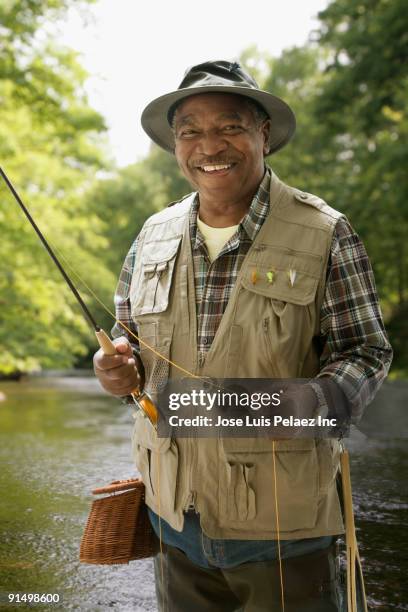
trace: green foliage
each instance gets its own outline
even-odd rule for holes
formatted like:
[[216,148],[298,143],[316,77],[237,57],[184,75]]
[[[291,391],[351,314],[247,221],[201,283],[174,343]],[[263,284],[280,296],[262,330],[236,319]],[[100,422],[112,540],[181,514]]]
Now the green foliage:
[[408,17],[404,0],[335,0],[319,15],[322,22],[321,42],[330,50],[323,89],[317,100],[314,116],[324,121],[328,137],[343,144],[343,187],[339,191],[339,200],[364,236],[375,266],[381,291],[391,305],[397,302],[402,306],[407,296],[407,276],[408,254],[405,246],[408,229],[408,188],[404,162],[408,155],[407,134],[408,130],[407,115],[408,69],[406,54],[408,43]]
[[408,44],[408,15],[404,0],[335,0],[321,13],[322,29],[320,40],[330,51],[323,89],[316,103],[315,116],[324,121],[330,141],[337,140],[343,142],[343,183],[339,191],[339,200],[363,236],[373,262],[385,312],[391,317],[389,333],[396,350],[394,363],[396,368],[407,368],[408,355],[401,347],[401,338],[408,336],[408,324],[405,316],[408,286],[408,250],[406,245],[408,232],[408,184],[406,176],[406,162],[408,154],[408,122],[407,118],[408,66],[406,61]]
[[[61,252],[68,254],[71,262],[87,276],[97,276],[101,288],[111,287],[114,280],[98,257],[100,250],[105,248],[106,242],[101,232],[102,223],[98,216],[87,210],[83,194],[93,181],[95,172],[105,164],[104,143],[100,136],[104,129],[104,122],[101,116],[88,106],[83,86],[86,75],[73,52],[55,47],[47,37],[38,37],[38,29],[42,22],[66,9],[70,3],[55,0],[46,2],[27,1],[2,3],[0,10],[2,41],[0,52],[0,95],[2,110],[0,117],[0,155],[4,168],[44,233]],[[76,355],[85,353],[92,337],[74,300],[22,212],[2,181],[0,187],[0,298],[1,316],[0,337],[0,373],[6,374],[47,367],[58,368],[71,366]]]
[[[408,336],[406,311],[408,250],[405,243],[408,229],[408,187],[406,178],[408,73],[405,57],[408,39],[408,17],[403,0],[333,0],[321,14],[317,42],[285,50],[278,59],[259,53],[254,46],[244,51],[241,59],[263,88],[285,99],[296,112],[298,127],[292,142],[268,161],[285,182],[323,197],[329,204],[346,213],[364,241],[374,267],[384,313],[390,321],[390,332],[396,346],[396,372],[407,371],[408,356],[402,340]],[[9,0],[0,5],[2,45],[0,49],[0,158],[44,231],[105,304],[112,307],[113,290],[124,258],[146,217],[192,190],[178,169],[174,157],[153,145],[146,159],[119,171],[107,173],[103,118],[89,107],[84,90],[85,73],[72,50],[59,48],[44,32],[51,19],[64,13],[74,0]],[[0,305],[3,324],[0,329],[0,373],[43,367],[67,367],[80,355],[93,352],[95,343],[77,307],[25,219],[2,184],[0,188]],[[113,322],[96,300],[88,300],[98,321],[108,330]]]
[[[326,123],[331,120],[339,129],[348,127],[348,114],[352,114],[355,121],[353,130],[362,131],[366,136],[375,135],[379,129],[388,128],[393,130],[395,120],[399,119],[406,108],[406,102],[401,96],[401,88],[407,77],[407,55],[408,39],[406,3],[404,0],[336,0],[319,14],[322,25],[320,42],[328,46],[331,51],[331,58],[328,65],[329,78],[318,105],[319,110],[324,113]],[[343,109],[344,113],[338,113],[339,109]]]

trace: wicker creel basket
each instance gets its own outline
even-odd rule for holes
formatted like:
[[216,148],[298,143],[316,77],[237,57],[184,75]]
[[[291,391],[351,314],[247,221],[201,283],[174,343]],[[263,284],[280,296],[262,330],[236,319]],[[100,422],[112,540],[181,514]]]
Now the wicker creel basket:
[[152,529],[148,516],[144,498],[145,489],[142,481],[138,479],[113,481],[110,485],[92,491],[93,495],[109,494],[93,501],[80,546],[80,561],[85,563],[100,564],[123,564],[133,560],[140,559],[152,556],[157,552],[157,539]]

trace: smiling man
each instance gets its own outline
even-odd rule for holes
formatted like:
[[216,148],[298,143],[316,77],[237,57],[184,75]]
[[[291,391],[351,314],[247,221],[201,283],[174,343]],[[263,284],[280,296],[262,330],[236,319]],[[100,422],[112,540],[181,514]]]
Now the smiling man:
[[183,173],[200,195],[200,207],[199,218],[212,227],[220,228],[238,224],[248,211],[249,205],[265,173],[264,156],[268,151],[268,143],[270,122],[265,115],[258,111],[255,105],[239,95],[209,93],[193,96],[180,103],[172,118],[176,144],[175,152],[178,163]]
[[[106,391],[125,398],[139,384],[154,398],[167,379],[183,377],[176,365],[201,377],[228,378],[309,378],[300,396],[316,416],[335,416],[341,404],[356,422],[388,373],[392,352],[385,334],[370,264],[362,244],[345,217],[319,198],[285,185],[264,162],[266,156],[279,150],[290,140],[296,126],[293,112],[280,98],[259,89],[255,81],[236,62],[205,62],[188,70],[179,88],[149,103],[142,116],[142,125],[154,142],[175,156],[182,171],[196,191],[148,219],[127,256],[115,296],[118,318],[141,338],[140,346],[117,325],[113,330],[118,355],[106,356],[101,350],[94,356],[95,371]],[[240,611],[332,612],[340,610],[334,543],[344,529],[336,483],[339,464],[339,442],[335,439],[296,438],[276,441],[248,438],[158,438],[150,421],[139,412],[135,414],[134,456],[146,487],[146,500],[152,525],[165,544],[165,553],[155,561],[159,609],[173,612]],[[323,379],[332,383],[327,389],[319,384]]]

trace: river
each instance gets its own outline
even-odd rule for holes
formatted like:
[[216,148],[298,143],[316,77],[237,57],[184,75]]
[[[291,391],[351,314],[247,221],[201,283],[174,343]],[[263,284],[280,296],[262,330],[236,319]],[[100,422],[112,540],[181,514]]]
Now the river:
[[[95,566],[78,563],[79,543],[91,500],[90,490],[114,480],[135,476],[130,455],[130,431],[133,420],[130,409],[102,392],[96,379],[83,377],[31,378],[19,383],[8,382],[0,385],[6,399],[0,402],[0,583],[1,610],[33,609],[23,605],[11,606],[3,602],[6,592],[57,593],[63,598],[60,605],[35,607],[42,610],[78,610],[136,612],[156,610],[151,559],[136,561],[124,566]],[[360,551],[363,559],[370,609],[383,611],[408,610],[408,560],[406,555],[408,495],[406,477],[408,472],[407,449],[408,426],[405,414],[408,396],[408,385],[404,383],[386,383],[350,440],[352,475]]]

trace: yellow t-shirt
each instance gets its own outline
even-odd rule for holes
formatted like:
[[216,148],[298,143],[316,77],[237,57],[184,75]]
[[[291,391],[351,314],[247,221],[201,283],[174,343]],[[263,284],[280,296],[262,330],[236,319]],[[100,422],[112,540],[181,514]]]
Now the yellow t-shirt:
[[197,224],[200,231],[204,238],[211,263],[215,260],[225,244],[237,230],[238,225],[230,226],[231,227],[218,228],[209,226],[202,221],[198,216],[197,219]]

